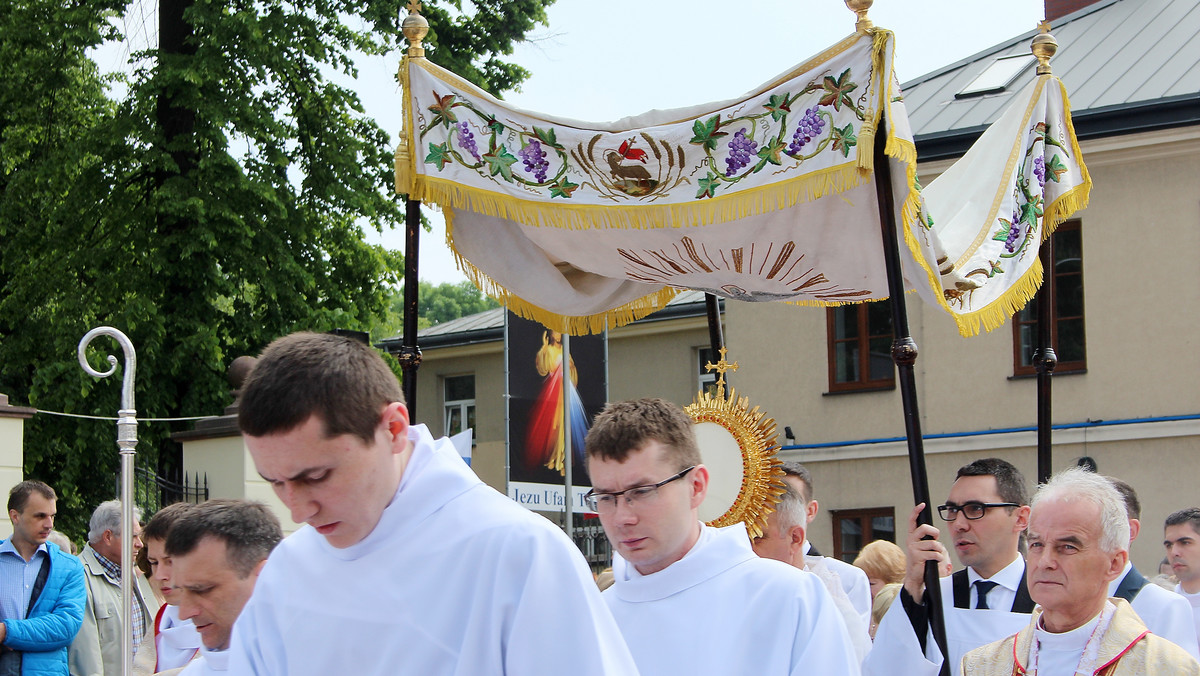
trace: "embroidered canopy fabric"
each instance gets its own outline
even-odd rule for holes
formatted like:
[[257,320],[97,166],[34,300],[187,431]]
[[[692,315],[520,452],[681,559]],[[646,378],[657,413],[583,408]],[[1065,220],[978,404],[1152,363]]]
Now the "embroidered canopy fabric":
[[[606,124],[586,123],[515,109],[418,56],[401,66],[406,137],[396,154],[397,189],[411,198],[441,205],[446,215],[448,240],[471,280],[518,313],[560,331],[579,335],[627,323],[663,307],[679,289],[696,289],[735,299],[829,305],[880,299],[888,296],[873,165],[874,143],[886,143],[906,288],[952,313],[965,336],[998,325],[1032,296],[1042,277],[1036,249],[1051,228],[1085,203],[1090,185],[1069,120],[1065,93],[1056,79],[1042,75],[967,156],[922,193],[916,181],[916,151],[892,63],[894,37],[888,30],[853,35],[771,82],[735,100],[684,109],[652,112]],[[875,139],[881,116],[886,120],[886,138]]]

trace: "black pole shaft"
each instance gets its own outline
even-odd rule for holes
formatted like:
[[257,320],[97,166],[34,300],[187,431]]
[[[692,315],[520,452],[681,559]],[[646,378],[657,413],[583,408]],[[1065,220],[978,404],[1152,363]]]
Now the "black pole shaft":
[[706,293],[705,297],[710,343],[714,358],[719,358],[719,349],[724,346],[719,300],[714,294]]
[[[925,508],[918,517],[919,524],[932,524],[932,511],[919,417],[915,380],[914,366],[918,353],[917,346],[911,337],[906,310],[889,161],[884,151],[887,136],[886,121],[881,117],[874,148],[874,168],[894,336],[892,347],[892,357],[897,369],[903,405],[912,484],[915,504],[925,503]],[[949,674],[950,657],[947,649],[939,574],[936,561],[928,561],[925,572],[925,592],[931,631],[943,657],[941,675]]]
[[[720,350],[724,345],[722,324],[718,297],[710,293],[706,293],[705,297],[710,343],[714,360],[721,359]],[[727,388],[729,381],[729,372],[723,374]]]
[[1048,482],[1052,472],[1052,450],[1051,446],[1052,376],[1058,361],[1052,339],[1054,297],[1053,268],[1053,249],[1052,238],[1048,238],[1041,246],[1039,256],[1043,271],[1043,281],[1037,295],[1038,308],[1038,346],[1035,356],[1037,374],[1037,402],[1038,484]]
[[417,344],[419,295],[418,267],[419,259],[420,201],[414,200],[406,200],[406,234],[404,292],[403,337],[400,356],[400,360],[403,376],[403,387],[410,419],[416,419],[417,372],[422,358]]

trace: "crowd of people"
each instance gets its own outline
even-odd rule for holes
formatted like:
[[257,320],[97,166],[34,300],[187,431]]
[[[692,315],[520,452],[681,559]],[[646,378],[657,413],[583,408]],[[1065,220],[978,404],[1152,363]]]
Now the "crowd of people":
[[[1171,581],[1148,579],[1129,563],[1129,545],[1141,534],[1140,503],[1132,486],[1078,467],[1060,472],[1032,495],[1022,474],[1006,461],[985,457],[962,467],[937,511],[948,532],[954,558],[914,507],[902,545],[879,541],[864,546],[853,565],[818,553],[806,535],[819,510],[811,474],[801,464],[785,463],[785,489],[761,536],[752,539],[742,525],[710,528],[697,517],[710,485],[689,417],[677,405],[655,398],[609,404],[593,423],[584,448],[593,487],[585,497],[614,548],[611,582],[602,593],[580,553],[560,529],[480,482],[449,442],[410,422],[395,375],[372,349],[346,337],[302,333],[278,339],[265,350],[242,389],[238,419],[255,467],[302,528],[285,539],[277,518],[261,503],[228,499],[164,507],[131,534],[139,572],[133,585],[134,674],[504,674],[663,675],[686,674],[938,674],[945,662],[953,675],[1200,674],[1200,508],[1173,512],[1162,527]],[[0,676],[122,674],[121,504],[111,500],[96,507],[82,552],[53,532],[57,498],[52,486],[31,479],[12,488],[7,506],[14,533],[0,544]],[[938,566],[943,605],[933,609],[924,588],[927,563]],[[943,615],[946,654],[930,634],[934,612]]]

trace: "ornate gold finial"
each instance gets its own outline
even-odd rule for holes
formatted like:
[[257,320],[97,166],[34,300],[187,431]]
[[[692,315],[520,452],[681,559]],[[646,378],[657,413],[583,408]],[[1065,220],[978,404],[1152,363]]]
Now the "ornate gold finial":
[[407,6],[409,13],[402,22],[402,31],[410,46],[407,51],[407,57],[424,57],[425,51],[421,43],[429,31],[428,21],[420,14],[421,8],[421,0],[410,0]]
[[1039,35],[1035,36],[1031,42],[1031,51],[1039,61],[1036,72],[1037,75],[1048,75],[1052,73],[1049,61],[1057,51],[1058,44],[1050,32],[1050,21],[1043,21],[1038,24]]
[[725,384],[724,375],[727,371],[732,372],[738,370],[739,366],[737,362],[730,363],[726,361],[727,349],[723,346],[719,349],[720,359],[716,364],[709,362],[705,364],[705,368],[706,372],[715,370],[718,372],[717,387],[717,396],[724,399],[724,394]]
[[873,24],[867,17],[867,13],[873,3],[873,0],[845,0],[846,7],[854,12],[858,18],[855,27],[857,33],[865,35],[870,33],[874,28]]

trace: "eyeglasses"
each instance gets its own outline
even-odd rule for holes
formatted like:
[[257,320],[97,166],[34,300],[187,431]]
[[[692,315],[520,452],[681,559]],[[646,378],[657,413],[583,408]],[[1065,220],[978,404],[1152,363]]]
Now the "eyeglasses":
[[614,512],[617,506],[619,497],[624,495],[626,505],[632,507],[655,496],[659,488],[683,477],[697,466],[693,465],[660,482],[650,485],[632,487],[621,491],[606,493],[598,493],[590,489],[584,496],[585,503],[589,509],[598,513],[608,514]]
[[976,520],[982,518],[986,513],[989,508],[1002,507],[1018,507],[1018,504],[1009,502],[1001,503],[987,503],[973,501],[958,505],[950,503],[941,505],[937,508],[940,516],[944,521],[951,522],[955,520],[960,512],[969,520]]

